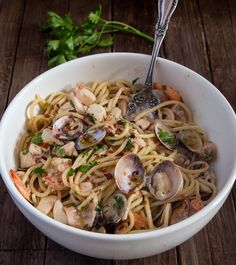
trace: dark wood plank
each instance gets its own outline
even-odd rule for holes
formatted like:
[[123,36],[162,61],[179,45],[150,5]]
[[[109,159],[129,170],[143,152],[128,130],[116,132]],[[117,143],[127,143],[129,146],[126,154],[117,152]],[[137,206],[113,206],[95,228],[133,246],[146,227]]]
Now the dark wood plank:
[[97,259],[90,257],[78,254],[69,250],[61,249],[62,250],[52,251],[47,251],[46,254],[45,265],[78,265],[76,264],[83,265],[93,264],[106,265],[110,265],[111,263],[111,261],[102,259]]
[[[229,15],[230,22],[232,29],[234,37],[234,57],[235,55],[236,37],[236,1],[232,0],[226,0],[227,4]],[[233,190],[234,203],[235,209],[236,207],[236,185],[234,185]],[[236,110],[236,106],[234,101],[233,104],[234,110]],[[234,61],[234,68],[236,68],[235,58]],[[235,81],[236,76],[235,72],[233,78]],[[233,86],[233,85],[234,84],[230,85]],[[235,90],[235,88],[232,89]]]
[[[125,1],[113,0],[113,19],[116,20],[121,21],[135,27],[144,32],[153,36],[155,28],[157,13],[156,1],[150,0],[152,1],[147,1],[143,0],[138,2],[134,0],[130,1]],[[145,53],[150,54],[152,50],[152,43],[142,38],[135,36],[130,36],[130,34],[122,33],[116,33],[114,38],[114,42],[113,51],[118,52],[130,52]],[[163,50],[161,50],[161,56],[164,56]]]
[[207,228],[202,229],[199,233],[189,240],[183,243],[181,246],[177,247],[178,252],[179,262],[182,265],[191,265],[206,264],[210,265],[213,264],[211,260],[211,252],[210,247],[208,241],[208,237]]
[[205,42],[205,38],[197,4],[195,0],[190,1],[189,0],[179,1],[179,2],[175,12],[171,20],[167,34],[165,39],[163,43],[164,45],[167,59],[169,59],[184,65],[188,67],[202,75],[208,79],[210,79],[210,71],[209,64]]
[[206,1],[202,0],[199,0],[199,5],[201,12],[204,25],[205,32],[207,45],[212,73],[212,78],[213,82],[216,86],[225,96],[236,110],[236,92],[234,83],[236,76],[236,51],[235,47],[236,41],[236,36],[235,23],[233,23],[233,20],[236,15],[236,10],[235,1],[229,1],[230,6],[227,5],[227,1],[221,0],[217,1],[211,0]]
[[[44,21],[47,17],[47,11],[52,10],[63,14],[68,2],[66,1],[50,1],[48,6],[44,1],[33,0],[35,1],[28,1],[26,5],[22,28],[18,46],[10,91],[10,99],[26,84],[32,79],[47,68],[47,61],[44,52],[44,44],[46,37],[44,34],[39,32],[38,27],[40,22]],[[4,217],[0,219],[0,249],[8,250],[25,249],[37,249],[44,250],[45,246],[45,237],[28,222],[19,212],[7,194],[5,188],[1,182],[0,191],[0,198],[1,200],[0,209]],[[17,1],[11,4],[14,6]]]
[[44,252],[42,251],[38,251],[26,250],[22,251],[17,250],[19,251],[1,251],[0,254],[0,265],[10,265],[14,264],[21,265],[42,265],[44,261]]
[[0,30],[1,34],[0,57],[1,58],[0,63],[0,118],[5,108],[8,96],[9,88],[11,82],[12,72],[14,66],[16,51],[19,35],[21,25],[24,11],[25,1],[23,0],[17,1],[12,0],[8,1],[2,1],[0,7]]
[[47,62],[45,54],[44,46],[45,42],[48,37],[47,34],[43,33],[39,31],[39,25],[47,19],[47,12],[51,10],[58,12],[61,16],[67,11],[68,0],[58,1],[55,0],[51,1],[40,1],[34,0],[27,2],[23,24],[23,27],[17,52],[17,59],[16,63],[13,77],[13,81],[10,92],[10,99],[26,84],[30,81],[35,77],[47,69]]
[[113,265],[151,265],[155,264],[162,265],[171,265],[178,264],[177,261],[177,257],[175,249],[172,249],[172,250],[158,255],[145,258],[141,259],[127,260],[114,260],[112,264]]

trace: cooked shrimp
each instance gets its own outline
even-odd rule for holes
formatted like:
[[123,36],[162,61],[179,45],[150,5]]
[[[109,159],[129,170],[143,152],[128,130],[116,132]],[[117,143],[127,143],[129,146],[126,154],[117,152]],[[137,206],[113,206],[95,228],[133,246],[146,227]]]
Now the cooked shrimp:
[[24,184],[23,184],[22,180],[19,176],[19,172],[15,172],[15,171],[11,169],[10,172],[10,174],[14,183],[18,190],[24,197],[26,199],[29,201],[30,201],[30,196],[31,194],[29,188]]
[[162,90],[168,98],[170,100],[182,101],[182,98],[179,92],[171,87],[169,86],[158,83],[154,83],[153,86],[154,89]]

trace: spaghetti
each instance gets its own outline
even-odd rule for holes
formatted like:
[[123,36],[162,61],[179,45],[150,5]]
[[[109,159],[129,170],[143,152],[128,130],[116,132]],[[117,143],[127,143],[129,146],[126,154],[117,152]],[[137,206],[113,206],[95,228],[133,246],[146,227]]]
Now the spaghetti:
[[[54,92],[44,99],[37,95],[27,108],[27,131],[21,138],[19,145],[19,154],[20,164],[17,171],[10,170],[11,175],[16,186],[23,196],[43,213],[65,224],[91,231],[103,233],[130,233],[143,232],[164,227],[178,222],[197,212],[212,200],[217,193],[216,180],[213,173],[209,168],[210,162],[215,158],[216,150],[214,144],[210,142],[202,128],[193,122],[192,113],[183,101],[178,92],[169,86],[167,95],[165,92],[166,86],[154,83],[154,89],[158,89],[164,99],[160,104],[137,115],[134,121],[128,121],[124,118],[130,96],[140,87],[123,80],[113,82],[95,82],[87,84],[79,83],[74,89],[64,92]],[[128,176],[130,181],[126,183],[126,188],[122,187],[125,176],[124,169],[121,175],[119,166],[125,158],[130,160],[122,167],[127,168],[135,163],[132,159],[138,159],[136,175]],[[150,176],[157,177],[155,186],[158,196],[153,191],[154,178],[149,186],[147,180]],[[176,167],[180,175],[169,177],[170,167]],[[164,163],[167,167],[164,171],[160,171],[160,165]],[[151,118],[151,113],[156,113],[157,119]],[[177,184],[177,190],[172,191]]]

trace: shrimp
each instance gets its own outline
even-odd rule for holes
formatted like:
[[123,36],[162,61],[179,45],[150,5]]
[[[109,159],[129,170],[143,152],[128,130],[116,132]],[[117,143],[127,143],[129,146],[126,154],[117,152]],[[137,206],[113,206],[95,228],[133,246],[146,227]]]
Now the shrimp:
[[15,185],[18,190],[23,196],[26,200],[30,201],[30,196],[31,194],[29,188],[24,184],[23,184],[22,180],[19,176],[18,172],[15,172],[15,171],[11,169],[10,172],[10,174]]
[[135,230],[148,229],[148,223],[146,218],[136,213],[133,213],[134,219],[134,228]]
[[157,89],[163,91],[168,98],[170,100],[183,101],[181,96],[179,92],[176,90],[169,86],[164,85],[159,83],[154,83],[153,86],[154,89]]

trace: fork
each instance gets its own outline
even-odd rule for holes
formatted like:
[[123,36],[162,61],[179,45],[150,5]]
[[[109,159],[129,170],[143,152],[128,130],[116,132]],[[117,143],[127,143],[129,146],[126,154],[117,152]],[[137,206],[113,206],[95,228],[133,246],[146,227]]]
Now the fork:
[[[139,113],[147,109],[149,109],[159,104],[161,100],[152,92],[153,74],[154,68],[156,64],[157,57],[163,40],[167,31],[169,22],[172,15],[177,6],[178,0],[158,0],[158,18],[156,26],[154,44],[150,63],[144,87],[141,91],[136,93],[132,95],[130,99],[125,117],[127,120],[132,121],[137,115]],[[155,118],[155,114],[154,115]]]

